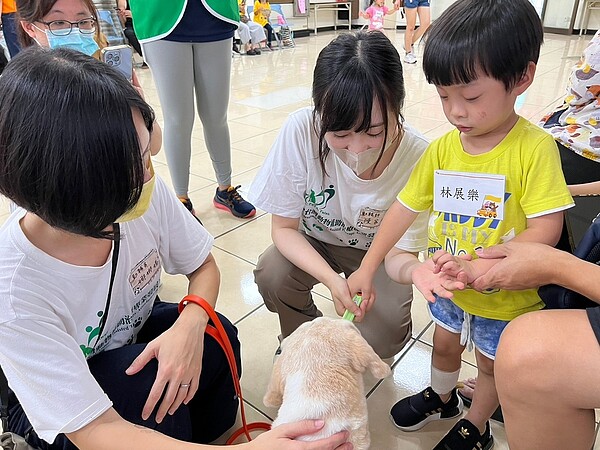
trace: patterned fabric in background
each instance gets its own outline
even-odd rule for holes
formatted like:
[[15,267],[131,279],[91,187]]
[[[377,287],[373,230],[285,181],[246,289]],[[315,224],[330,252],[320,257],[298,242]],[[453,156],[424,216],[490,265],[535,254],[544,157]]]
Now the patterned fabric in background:
[[584,52],[582,59],[573,69],[568,85],[564,102],[554,112],[549,114],[542,119],[540,125],[551,133],[555,139],[581,156],[596,161],[600,161],[600,29],[595,35]]

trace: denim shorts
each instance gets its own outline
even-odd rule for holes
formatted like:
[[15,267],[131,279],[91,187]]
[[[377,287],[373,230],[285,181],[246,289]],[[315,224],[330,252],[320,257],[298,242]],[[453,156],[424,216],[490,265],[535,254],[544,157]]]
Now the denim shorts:
[[428,7],[430,7],[430,1],[428,0],[404,0],[404,7],[407,8]]
[[452,333],[461,334],[461,344],[466,345],[469,349],[474,345],[478,351],[488,358],[494,360],[500,337],[504,329],[509,322],[505,321],[484,318],[472,315],[465,312],[450,300],[436,296],[436,302],[428,304],[433,321],[437,325]]

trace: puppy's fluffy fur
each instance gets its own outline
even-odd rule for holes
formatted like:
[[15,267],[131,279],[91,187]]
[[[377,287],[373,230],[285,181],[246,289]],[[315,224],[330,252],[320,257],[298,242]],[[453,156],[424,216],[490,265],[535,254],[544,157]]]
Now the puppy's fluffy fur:
[[275,362],[270,382],[263,400],[265,405],[271,407],[280,407],[278,415],[272,426],[308,419],[323,419],[326,425],[319,433],[302,437],[301,440],[311,441],[327,437],[342,430],[347,430],[351,433],[349,441],[353,444],[355,450],[364,450],[369,448],[370,442],[367,407],[362,375],[368,368],[376,378],[384,378],[390,374],[390,367],[381,360],[352,323],[346,320],[321,317],[302,325],[282,342],[282,352]]

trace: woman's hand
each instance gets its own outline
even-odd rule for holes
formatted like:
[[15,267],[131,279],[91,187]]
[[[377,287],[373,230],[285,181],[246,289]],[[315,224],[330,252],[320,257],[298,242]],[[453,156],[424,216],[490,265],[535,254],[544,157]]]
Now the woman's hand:
[[316,433],[323,428],[324,424],[323,420],[304,420],[306,421],[281,425],[270,431],[262,434],[248,444],[244,444],[248,449],[263,450],[353,450],[352,444],[346,442],[348,438],[348,432],[340,432],[328,438],[310,442],[299,441],[293,440],[297,437]]
[[357,306],[353,301],[348,287],[347,280],[342,277],[338,274],[334,273],[330,280],[326,280],[325,284],[331,292],[332,298],[336,312],[338,315],[342,316],[346,310],[348,310],[355,315],[355,321],[359,322],[362,320],[367,305],[361,305],[361,307]]
[[376,293],[373,285],[374,273],[371,273],[363,268],[360,267],[348,277],[347,282],[350,291],[350,295],[360,294],[362,297],[361,310],[364,306],[368,311],[370,309],[376,298]]
[[[156,357],[158,364],[158,370],[155,381],[142,411],[142,419],[147,420],[161,398],[163,399],[156,413],[156,420],[159,424],[167,413],[172,414],[177,410],[182,403],[187,404],[193,397],[198,389],[201,370],[204,345],[204,333],[206,325],[206,321],[197,320],[197,315],[189,314],[185,317],[183,313],[171,328],[149,343],[126,371],[127,375],[133,375],[140,371],[150,361]],[[199,306],[189,304],[186,308],[200,308]]]
[[491,289],[520,290],[534,288],[554,282],[553,277],[555,269],[562,267],[558,262],[563,252],[544,244],[527,242],[510,242],[476,251],[480,259],[492,259],[503,258],[502,260],[472,283],[473,288],[480,290]]

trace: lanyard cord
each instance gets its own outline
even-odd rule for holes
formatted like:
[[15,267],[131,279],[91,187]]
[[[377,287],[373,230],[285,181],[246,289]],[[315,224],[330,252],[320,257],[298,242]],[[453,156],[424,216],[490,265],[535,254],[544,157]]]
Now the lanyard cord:
[[110,306],[111,301],[112,289],[116,272],[120,246],[120,227],[119,223],[113,223],[113,251],[112,255],[111,276],[109,284],[109,288],[103,316],[102,316],[99,327],[98,337],[94,346],[94,347],[100,342],[100,338],[105,327]]

